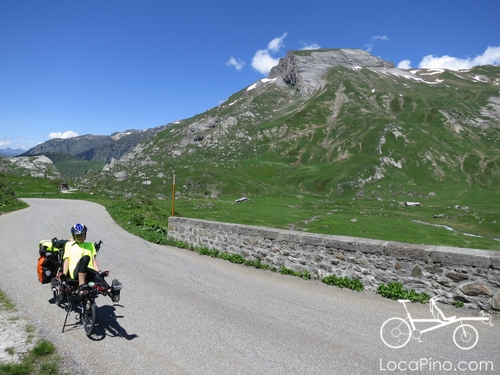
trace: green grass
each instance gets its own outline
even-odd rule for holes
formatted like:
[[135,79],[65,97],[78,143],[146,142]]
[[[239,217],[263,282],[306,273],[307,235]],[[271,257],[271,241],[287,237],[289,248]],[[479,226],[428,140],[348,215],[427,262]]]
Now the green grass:
[[106,163],[102,162],[96,162],[86,161],[75,158],[76,159],[71,159],[54,162],[54,164],[60,173],[63,178],[69,179],[73,179],[77,177],[85,175],[86,171],[91,170],[100,170],[104,167]]
[[[249,225],[298,230],[324,234],[350,236],[400,242],[493,250],[499,250],[497,217],[500,217],[500,208],[490,203],[498,193],[487,189],[472,188],[467,191],[445,190],[432,197],[427,196],[429,190],[413,191],[419,196],[407,197],[409,187],[387,184],[366,192],[364,197],[331,198],[319,195],[301,194],[289,189],[254,180],[252,184],[254,193],[249,196],[250,202],[234,203],[242,195],[222,196],[218,199],[185,197],[175,199],[175,211],[178,216]],[[21,197],[33,197],[89,200],[104,205],[115,221],[126,230],[155,243],[166,243],[167,225],[172,208],[172,199],[139,198],[125,198],[111,193],[91,194],[81,191],[69,194],[59,192],[54,181],[14,176],[7,176],[7,185],[15,187],[17,195]],[[404,207],[404,201],[420,201],[421,207]],[[166,186],[164,195],[169,198],[168,194]],[[442,219],[433,217],[442,214]],[[445,228],[450,226],[454,231]]]
[[14,211],[23,208],[27,207],[27,204],[17,199],[17,198],[11,186],[6,183],[5,176],[4,174],[0,173],[0,213]]
[[59,358],[56,353],[54,345],[47,341],[41,339],[34,348],[25,355],[23,357],[20,363],[8,363],[0,364],[0,375],[55,375],[62,374],[59,369]]
[[39,178],[28,176],[23,176],[11,174],[0,173],[0,183],[13,191],[17,197],[46,197],[44,198],[55,197],[60,195],[58,188],[63,179],[53,179]]
[[[23,355],[20,363],[0,363],[0,375],[58,375],[62,373],[59,370],[59,358],[56,352],[55,346],[51,343],[42,339],[30,350],[27,354]],[[0,292],[0,308],[8,310],[15,310],[15,305],[6,295],[1,289]],[[28,325],[26,328],[26,332],[31,333],[35,330],[33,326]],[[15,353],[15,348],[6,348],[7,353],[14,355]],[[31,335],[28,336],[28,341],[32,339]]]
[[0,306],[2,306],[2,308],[8,311],[16,310],[15,309],[15,305],[7,296],[1,289],[0,291]]
[[[498,96],[498,88],[463,79],[448,71],[436,76],[444,83],[432,85],[362,69],[358,71],[338,66],[326,72],[324,88],[305,99],[293,86],[268,86],[264,89],[236,92],[227,102],[163,131],[147,142],[144,152],[151,161],[137,155],[137,161],[112,171],[93,171],[75,178],[69,185],[80,185],[83,191],[72,194],[62,194],[56,189],[57,181],[8,176],[5,183],[20,197],[49,197],[71,199],[87,199],[104,205],[117,223],[130,232],[156,243],[164,243],[171,209],[171,184],[174,173],[177,180],[176,215],[209,220],[402,242],[495,250],[499,249],[500,175],[499,133],[495,126],[478,126],[464,122],[478,119],[491,96]],[[217,140],[217,144],[191,142],[184,148],[178,144],[188,133],[188,125],[216,119],[220,124],[197,134]],[[470,73],[498,77],[498,67],[483,67]],[[230,116],[236,117],[239,124],[225,128],[223,135],[214,133],[221,130],[219,125]],[[345,99],[333,119],[332,107],[339,97]],[[405,207],[405,201],[421,202],[421,207]],[[251,201],[235,205],[234,200],[245,196]],[[116,172],[126,172],[126,178],[117,182]],[[172,158],[171,149],[179,150],[180,154]],[[240,113],[252,112],[254,119]],[[62,157],[56,163],[70,162]]]

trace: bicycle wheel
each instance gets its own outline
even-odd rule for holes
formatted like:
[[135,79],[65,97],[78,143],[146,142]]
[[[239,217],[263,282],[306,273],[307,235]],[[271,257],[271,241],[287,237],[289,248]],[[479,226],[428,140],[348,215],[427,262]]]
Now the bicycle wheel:
[[477,343],[479,338],[477,330],[472,326],[468,324],[462,324],[456,328],[454,332],[453,337],[454,342],[457,347],[464,350],[468,350],[474,347]]
[[94,300],[90,298],[86,298],[82,303],[83,308],[82,309],[82,321],[86,335],[89,336],[92,334],[95,327],[96,321],[96,306]]
[[395,317],[396,318],[391,318],[384,322],[381,328],[380,333],[381,338],[385,345],[391,348],[401,348],[407,344],[411,337],[411,330],[410,326],[404,319]]
[[64,294],[60,287],[58,287],[53,289],[53,293],[55,304],[58,306],[60,306],[64,298]]

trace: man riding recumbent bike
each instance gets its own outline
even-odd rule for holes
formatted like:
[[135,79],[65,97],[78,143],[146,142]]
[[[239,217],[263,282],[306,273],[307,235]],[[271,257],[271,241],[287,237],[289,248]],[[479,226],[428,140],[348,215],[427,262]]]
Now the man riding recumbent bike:
[[64,303],[67,314],[63,327],[64,331],[69,313],[76,308],[78,312],[77,317],[83,325],[86,333],[89,337],[93,333],[97,319],[95,300],[99,294],[110,297],[113,302],[119,302],[122,285],[117,279],[113,280],[111,286],[103,278],[109,275],[109,271],[101,271],[96,258],[102,244],[102,240],[97,243],[85,242],[88,227],[77,222],[71,229],[73,241],[59,240],[55,237],[52,241],[40,241],[40,256],[38,264],[38,274],[41,283],[51,283],[56,305],[60,306]]

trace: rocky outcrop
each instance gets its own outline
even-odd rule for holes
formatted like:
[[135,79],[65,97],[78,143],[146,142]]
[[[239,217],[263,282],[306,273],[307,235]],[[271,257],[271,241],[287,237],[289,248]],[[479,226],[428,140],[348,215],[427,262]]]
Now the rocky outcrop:
[[25,175],[29,175],[33,177],[37,177],[53,179],[60,178],[60,175],[53,163],[48,157],[41,155],[42,156],[27,157],[29,156],[8,158],[0,158],[0,171],[7,173]]
[[378,58],[363,50],[357,49],[334,49],[330,50],[288,51],[285,59],[280,59],[278,65],[271,69],[268,79],[281,78],[284,82],[297,88],[302,95],[308,95],[321,88],[324,82],[321,78],[327,71],[328,69],[339,65],[353,69],[360,68],[393,68],[394,64]]

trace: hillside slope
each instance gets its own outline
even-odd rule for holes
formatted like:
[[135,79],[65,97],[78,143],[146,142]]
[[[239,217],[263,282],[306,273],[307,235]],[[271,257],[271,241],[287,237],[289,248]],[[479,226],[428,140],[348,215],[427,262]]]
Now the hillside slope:
[[102,171],[81,180],[80,185],[86,189],[103,189],[107,186],[126,195],[162,195],[174,172],[182,183],[180,193],[186,196],[252,195],[266,193],[267,189],[286,190],[329,197],[342,196],[425,196],[433,192],[451,191],[455,194],[471,193],[477,189],[491,189],[495,196],[500,176],[498,143],[500,134],[500,67],[484,66],[464,71],[432,70],[423,69],[401,70],[360,50],[320,50],[316,51],[290,51],[271,72],[269,76],[234,94],[225,103],[202,114],[175,124],[146,141],[118,160],[114,159]]

